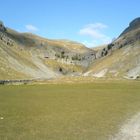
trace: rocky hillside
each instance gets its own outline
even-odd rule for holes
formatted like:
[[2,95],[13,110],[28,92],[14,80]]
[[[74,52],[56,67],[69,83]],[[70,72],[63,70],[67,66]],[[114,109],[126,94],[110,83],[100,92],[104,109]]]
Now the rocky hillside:
[[86,67],[90,65],[91,61],[95,59],[95,53],[92,49],[87,48],[82,44],[75,42],[67,40],[51,40],[47,39],[34,35],[30,33],[20,33],[13,30],[9,28],[6,28],[2,22],[0,22],[0,75],[0,79],[31,79],[42,78],[46,79],[53,78],[63,75],[80,75]]
[[104,45],[99,47],[90,49],[82,44],[75,42],[67,40],[52,40],[40,37],[36,35],[29,33],[20,33],[13,30],[4,26],[3,22],[0,22],[0,80],[21,79],[45,79],[56,78],[62,76],[88,76],[96,78],[108,77],[109,78],[117,78],[138,79],[140,76],[140,18],[137,18],[130,23],[128,28],[125,29],[118,38],[108,45]]
[[99,78],[100,77],[123,78],[132,79],[136,79],[140,77],[140,18],[137,18],[130,23],[128,28],[125,29],[118,38],[111,43],[109,44],[105,47],[97,52],[97,57],[100,59],[98,59],[91,64],[88,68],[88,70],[83,74],[86,75],[91,76]]

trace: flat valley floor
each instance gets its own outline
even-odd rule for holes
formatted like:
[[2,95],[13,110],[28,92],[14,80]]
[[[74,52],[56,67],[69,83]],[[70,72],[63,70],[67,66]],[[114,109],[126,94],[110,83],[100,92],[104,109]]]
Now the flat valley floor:
[[[4,86],[0,86],[0,140],[124,140],[120,133],[123,126],[125,122],[129,124],[129,119],[132,123],[131,118],[140,112],[140,82],[136,81],[111,81],[105,82],[99,81],[101,82],[83,83],[52,84],[32,85],[26,85]],[[136,119],[140,122],[140,117]],[[125,140],[129,140],[128,136]],[[132,131],[131,126],[129,131]],[[136,129],[140,129],[140,125],[139,127]]]

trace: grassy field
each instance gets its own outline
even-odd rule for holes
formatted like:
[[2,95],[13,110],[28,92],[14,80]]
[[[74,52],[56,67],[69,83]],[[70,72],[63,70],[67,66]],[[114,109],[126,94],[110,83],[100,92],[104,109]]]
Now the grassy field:
[[0,86],[0,140],[109,140],[114,134],[118,132],[121,124],[128,118],[136,113],[140,111],[140,82],[94,82],[92,83],[77,84],[43,85],[34,85],[12,86]]

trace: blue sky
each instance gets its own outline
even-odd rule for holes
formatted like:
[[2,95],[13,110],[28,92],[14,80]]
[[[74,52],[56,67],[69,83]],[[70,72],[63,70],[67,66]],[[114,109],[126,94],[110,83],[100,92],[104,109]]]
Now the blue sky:
[[115,38],[128,26],[129,22],[135,18],[140,16],[140,0],[0,0],[0,18],[5,24],[7,26],[17,30],[21,32],[32,32],[47,38],[54,39],[67,39],[76,41],[84,43],[88,46],[94,46],[106,43]]

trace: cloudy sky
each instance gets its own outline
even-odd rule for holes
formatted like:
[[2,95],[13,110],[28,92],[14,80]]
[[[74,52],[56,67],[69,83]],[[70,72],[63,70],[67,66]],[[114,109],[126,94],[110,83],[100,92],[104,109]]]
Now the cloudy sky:
[[107,43],[118,36],[128,25],[129,22],[135,18],[140,16],[139,6],[140,4],[140,0],[0,0],[0,6],[1,4],[0,13],[0,18],[7,26],[15,29],[21,32],[31,32],[42,36],[47,38],[56,39],[67,39],[77,41],[85,44],[89,47]]

